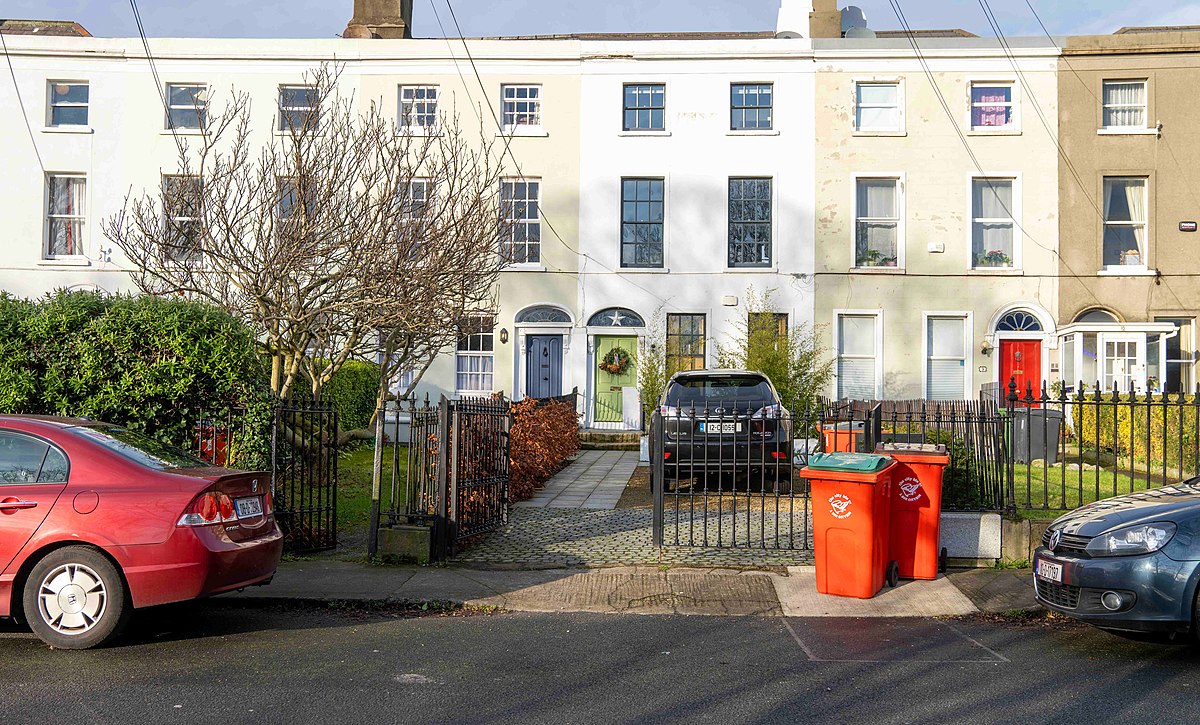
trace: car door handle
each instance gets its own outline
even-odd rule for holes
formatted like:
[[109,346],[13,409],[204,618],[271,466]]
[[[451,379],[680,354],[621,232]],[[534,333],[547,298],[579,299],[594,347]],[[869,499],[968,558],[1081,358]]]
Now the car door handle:
[[0,501],[0,512],[10,512],[18,510],[35,508],[38,505],[36,501],[24,501],[12,499],[10,500]]

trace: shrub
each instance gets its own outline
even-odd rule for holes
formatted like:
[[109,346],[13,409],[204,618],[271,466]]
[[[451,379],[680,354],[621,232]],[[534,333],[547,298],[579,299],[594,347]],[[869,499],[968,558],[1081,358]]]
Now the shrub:
[[572,403],[560,401],[539,401],[529,398],[512,404],[513,422],[510,434],[509,500],[516,501],[528,499],[538,487],[561,469],[566,458],[579,451],[578,415]]
[[[343,430],[354,430],[366,428],[375,411],[381,376],[380,365],[349,359],[322,388],[321,393],[322,400],[333,405],[334,409],[338,411],[339,427]],[[305,400],[311,399],[311,390],[301,386],[295,390],[293,398]]]
[[0,293],[0,412],[33,411],[38,398],[39,375],[32,352],[27,344],[22,327],[25,321],[34,315],[34,306],[30,302],[12,297],[5,293]]
[[1197,471],[1197,424],[1200,414],[1196,397],[1169,396],[1169,403],[1161,396],[1135,398],[1127,395],[1115,399],[1107,394],[1101,403],[1091,397],[1070,406],[1076,440],[1081,449],[1097,450],[1136,461],[1183,472]]

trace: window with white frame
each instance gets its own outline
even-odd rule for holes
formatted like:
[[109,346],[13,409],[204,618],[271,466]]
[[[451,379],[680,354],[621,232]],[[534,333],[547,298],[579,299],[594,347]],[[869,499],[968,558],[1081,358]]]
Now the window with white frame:
[[411,178],[401,191],[400,205],[401,209],[401,216],[404,221],[418,220],[424,217],[428,211],[428,206],[431,200],[433,184],[431,178]]
[[82,175],[50,174],[47,178],[47,231],[46,254],[47,258],[79,256],[84,254],[83,238],[86,221],[86,177]]
[[540,222],[539,205],[540,181],[535,179],[507,179],[501,181],[501,206],[504,226],[500,252],[504,259],[510,264],[535,263],[540,261]]
[[665,129],[665,83],[649,83],[647,84],[623,84],[623,131],[661,131]]
[[903,130],[899,82],[855,82],[855,130],[862,132],[899,132]]
[[167,84],[167,109],[166,128],[176,130],[198,130],[204,128],[207,124],[208,98],[208,89],[206,85],[200,84]]
[[896,178],[858,178],[856,183],[855,254],[854,267],[897,267],[899,263],[900,233],[900,180]]
[[973,178],[972,183],[972,263],[975,268],[1012,268],[1014,264],[1014,178]]
[[[1184,317],[1155,317],[1155,322],[1172,322],[1178,332],[1165,340],[1166,353],[1165,368],[1161,382],[1162,392],[1175,394],[1193,392],[1196,379],[1195,375],[1196,357],[1195,334],[1196,318]],[[1148,386],[1152,388],[1159,387],[1152,385]]]
[[880,396],[877,386],[879,368],[878,329],[879,315],[861,314],[842,314],[837,317],[837,359],[836,363],[837,397],[841,399],[872,400]]
[[1015,128],[1014,84],[1010,82],[1006,83],[984,82],[973,82],[970,87],[971,117],[971,130],[1001,130]]
[[931,316],[927,318],[926,343],[926,398],[930,400],[961,400],[967,397],[966,385],[967,378],[966,369],[968,348],[966,318],[961,316]]
[[51,81],[49,85],[49,125],[54,127],[69,126],[87,126],[89,121],[89,97],[90,91],[88,82],[60,81]]
[[621,178],[621,268],[661,268],[664,264],[664,180],[660,178]]
[[428,131],[437,128],[439,118],[438,109],[439,87],[435,85],[400,85],[399,90],[399,127],[414,131]]
[[516,133],[523,129],[539,129],[542,125],[542,85],[502,85],[502,124],[504,133]]
[[318,130],[320,118],[319,97],[317,87],[304,85],[285,85],[279,87],[278,119],[280,131],[297,133]]
[[493,342],[494,316],[473,316],[465,319],[460,326],[460,336],[457,344],[456,359],[456,391],[463,393],[489,393],[494,390],[493,373]]
[[1104,182],[1104,212],[1103,263],[1106,268],[1143,267],[1147,265],[1145,244],[1147,231],[1147,179],[1139,177],[1105,177]]
[[1147,82],[1143,80],[1104,80],[1102,86],[1102,128],[1110,129],[1146,128],[1147,110]]
[[192,175],[163,175],[162,186],[164,218],[168,234],[168,242],[164,256],[170,261],[181,263],[189,263],[199,261],[201,254],[201,227],[200,214],[201,190],[199,177]]

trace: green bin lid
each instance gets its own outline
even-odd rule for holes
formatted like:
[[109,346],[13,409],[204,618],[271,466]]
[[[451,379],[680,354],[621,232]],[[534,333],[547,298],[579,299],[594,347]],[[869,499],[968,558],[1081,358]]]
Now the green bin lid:
[[808,462],[808,468],[823,470],[836,470],[861,473],[868,473],[877,471],[884,468],[892,462],[892,458],[888,456],[864,453],[839,452],[841,453],[819,453],[811,455]]

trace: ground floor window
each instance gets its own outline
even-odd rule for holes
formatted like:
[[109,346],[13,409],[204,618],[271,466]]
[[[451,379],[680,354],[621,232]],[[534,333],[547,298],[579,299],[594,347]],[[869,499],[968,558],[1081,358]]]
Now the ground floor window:
[[836,368],[837,399],[848,399],[870,400],[881,396],[882,391],[878,390],[879,354],[879,315],[861,314],[844,314],[837,317],[836,342],[837,355]]
[[926,341],[926,397],[931,400],[959,400],[966,397],[967,371],[967,319],[961,316],[932,316],[927,318]]
[[494,316],[474,316],[468,318],[461,324],[456,356],[456,391],[463,393],[491,393],[494,389],[494,367],[493,342]]
[[1165,365],[1160,369],[1161,387],[1162,391],[1168,393],[1191,393],[1195,386],[1195,318],[1156,317],[1154,321],[1173,323],[1177,329],[1177,334],[1165,339]]
[[667,346],[667,364],[670,372],[705,369],[706,365],[706,317],[702,314],[668,314],[666,342]]

